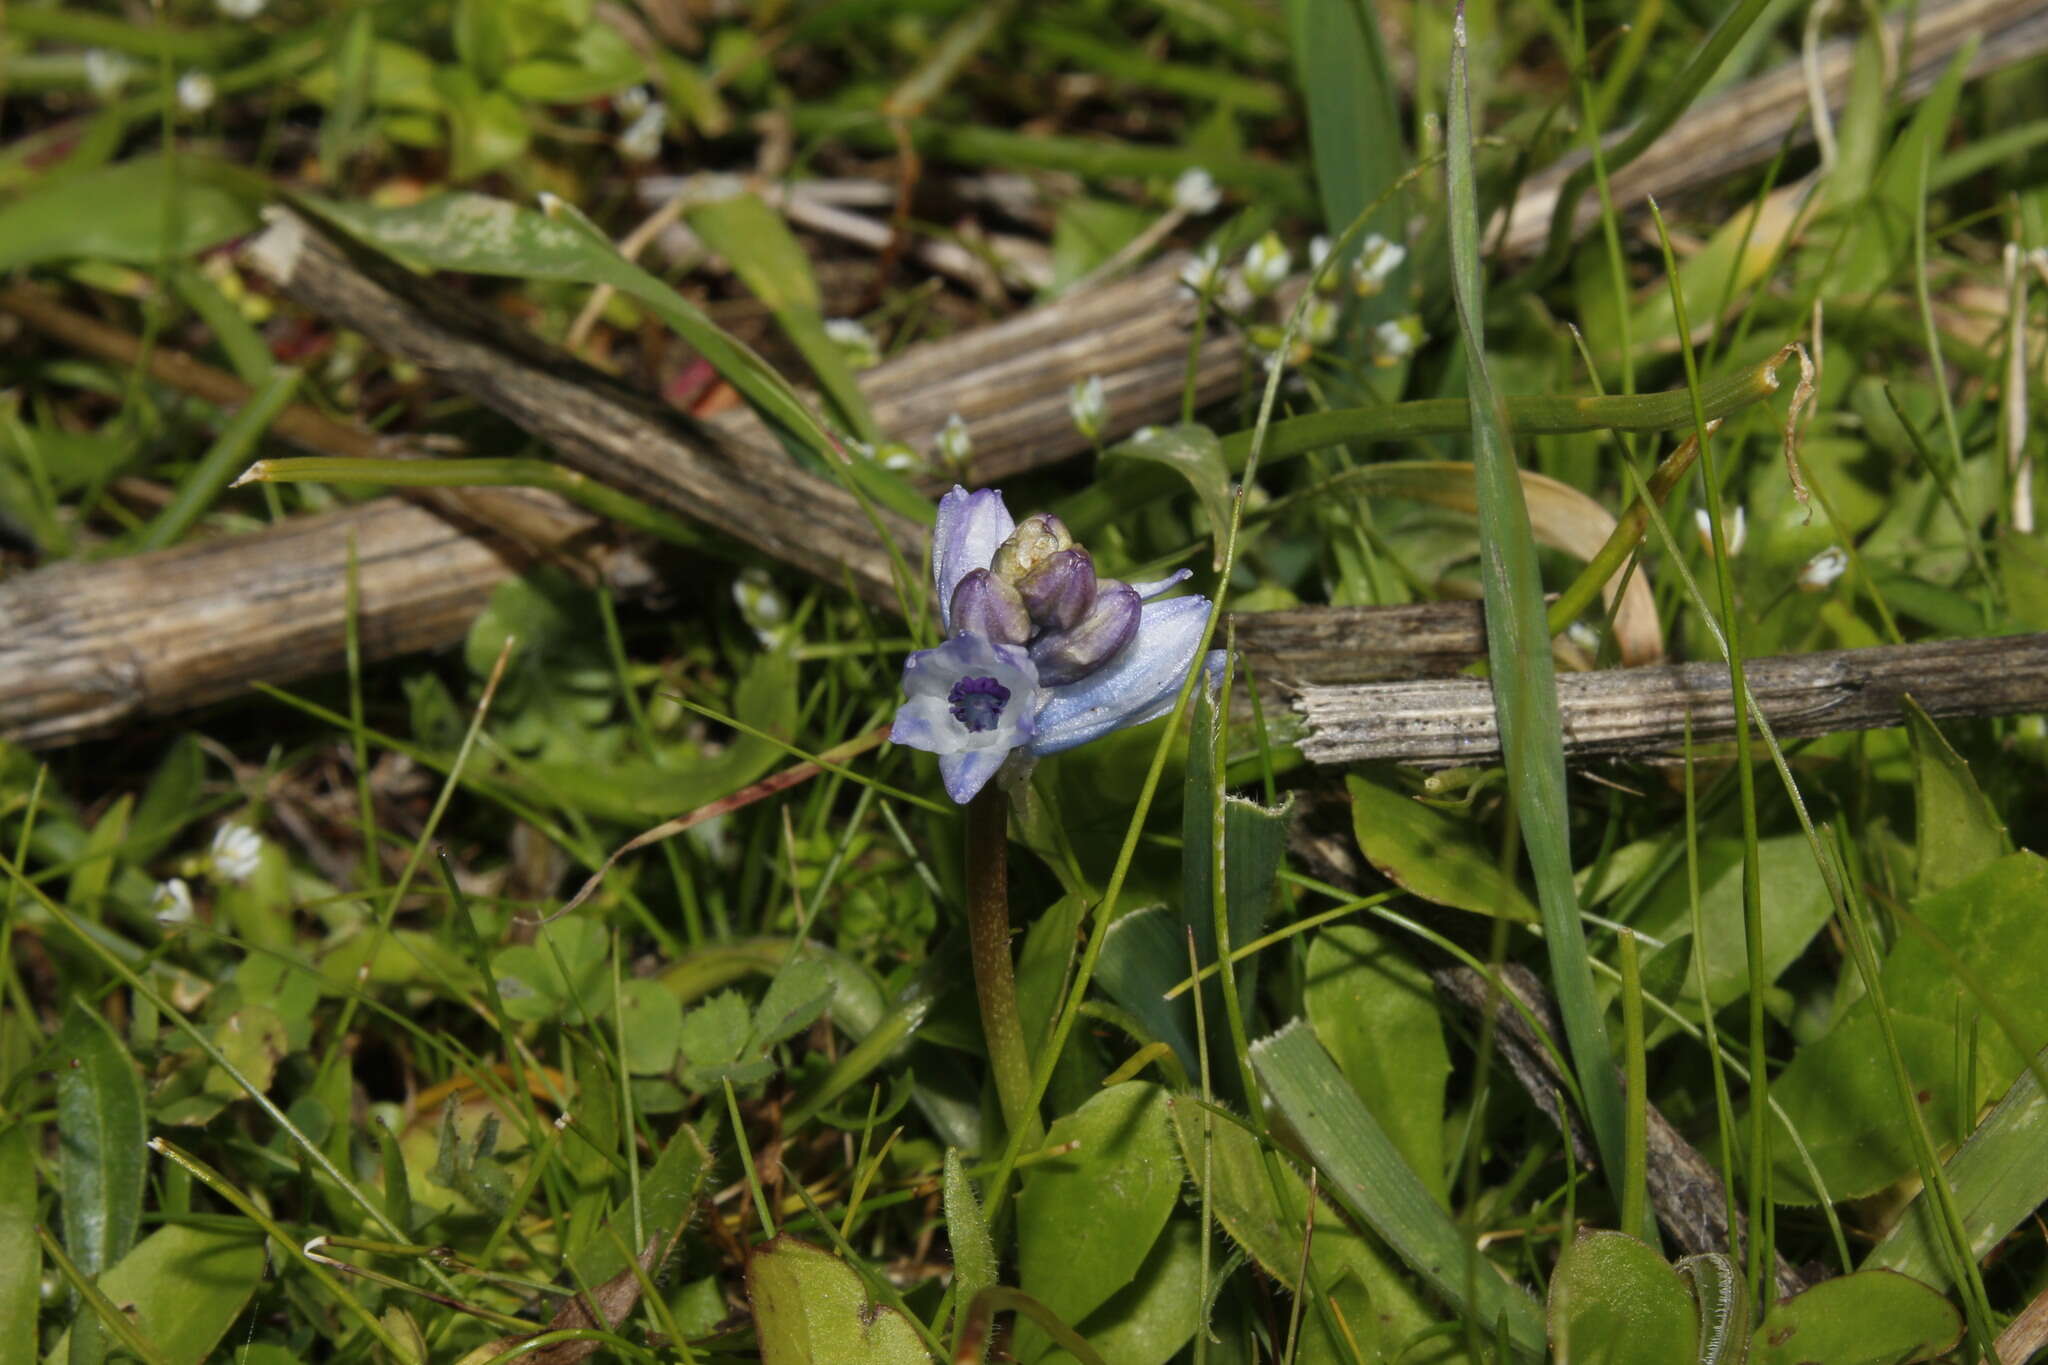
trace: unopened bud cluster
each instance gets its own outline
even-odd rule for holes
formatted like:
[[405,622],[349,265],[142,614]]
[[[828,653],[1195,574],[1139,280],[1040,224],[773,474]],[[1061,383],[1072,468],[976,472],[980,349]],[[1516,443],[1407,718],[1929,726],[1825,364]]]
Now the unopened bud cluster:
[[1092,555],[1076,543],[1056,516],[1040,514],[1026,518],[998,548],[988,568],[971,570],[957,584],[950,605],[953,632],[976,632],[997,643],[1027,647],[1043,686],[1060,687],[1091,675],[1113,660],[1137,631],[1141,609],[1139,593],[1127,583],[1097,576]]

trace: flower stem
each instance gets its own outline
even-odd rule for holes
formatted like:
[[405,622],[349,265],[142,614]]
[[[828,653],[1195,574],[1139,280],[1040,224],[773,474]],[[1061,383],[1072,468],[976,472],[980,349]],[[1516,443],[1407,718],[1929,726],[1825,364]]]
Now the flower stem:
[[972,963],[984,1033],[1005,1125],[1012,1135],[1023,1132],[1027,1148],[1039,1140],[1039,1123],[1032,1100],[1033,1074],[1021,1026],[1009,940],[1007,897],[1007,797],[993,782],[974,797],[967,807],[967,904]]

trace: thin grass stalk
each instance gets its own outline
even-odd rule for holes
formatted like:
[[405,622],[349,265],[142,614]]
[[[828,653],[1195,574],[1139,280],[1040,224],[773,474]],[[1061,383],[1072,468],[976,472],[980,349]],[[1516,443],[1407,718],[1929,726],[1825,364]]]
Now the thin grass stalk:
[[1636,934],[1626,928],[1616,936],[1622,984],[1620,998],[1622,1018],[1626,1081],[1624,1146],[1625,1166],[1620,1227],[1629,1232],[1645,1227],[1654,1236],[1654,1224],[1647,1215],[1647,1120],[1646,1065],[1643,1020],[1643,999]]
[[[1715,559],[1721,626],[1726,641],[1736,715],[1736,765],[1743,844],[1743,894],[1746,960],[1749,977],[1749,1045],[1751,1061],[1751,1118],[1749,1140],[1749,1224],[1745,1250],[1745,1278],[1760,1301],[1768,1301],[1770,1265],[1763,1251],[1771,1243],[1766,1231],[1771,1214],[1768,1106],[1768,1041],[1764,994],[1768,984],[1764,963],[1758,826],[1749,712],[1753,708],[1746,682],[1741,645],[1741,622],[1736,609],[1718,474],[1704,411],[1695,403],[1695,427],[1700,443],[1700,470]],[[1660,238],[1689,392],[1699,392],[1698,371],[1678,268],[1659,208],[1653,198],[1649,205]]]
[[1713,1085],[1717,1126],[1720,1137],[1720,1166],[1727,1224],[1732,1232],[1741,1225],[1734,1176],[1732,1153],[1736,1150],[1736,1126],[1712,1001],[1708,991],[1710,946],[1706,938],[1700,881],[1697,794],[1690,712],[1685,721],[1684,746],[1685,850],[1688,902],[1692,933],[1692,956],[1701,1017]]
[[1454,23],[1447,134],[1452,278],[1471,398],[1473,458],[1482,542],[1487,631],[1496,707],[1514,802],[1536,886],[1550,964],[1572,1060],[1603,1169],[1619,1201],[1624,1169],[1622,1103],[1602,1012],[1595,995],[1571,868],[1568,809],[1554,673],[1541,582],[1525,503],[1500,409],[1486,367],[1476,188],[1473,169],[1467,38],[1462,6]]

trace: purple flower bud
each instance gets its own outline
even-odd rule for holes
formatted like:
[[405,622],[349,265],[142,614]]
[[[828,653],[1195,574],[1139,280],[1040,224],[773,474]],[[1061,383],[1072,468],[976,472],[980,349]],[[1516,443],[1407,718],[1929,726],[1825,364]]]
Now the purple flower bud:
[[985,568],[976,568],[962,577],[952,595],[949,616],[952,634],[975,633],[999,644],[1022,645],[1032,633],[1032,623],[1018,589],[998,578]]
[[1086,617],[1071,629],[1045,634],[1029,649],[1043,687],[1059,687],[1087,677],[1112,661],[1137,632],[1142,606],[1137,592],[1126,583],[1111,579],[1099,581],[1094,602]]
[[1042,513],[1025,518],[995,551],[988,565],[996,575],[1015,586],[1050,555],[1073,547],[1073,540],[1067,529],[1056,516]]
[[1033,623],[1043,629],[1054,631],[1070,630],[1084,620],[1096,601],[1097,585],[1092,556],[1079,546],[1050,554],[1026,575],[1018,586],[1023,607]]

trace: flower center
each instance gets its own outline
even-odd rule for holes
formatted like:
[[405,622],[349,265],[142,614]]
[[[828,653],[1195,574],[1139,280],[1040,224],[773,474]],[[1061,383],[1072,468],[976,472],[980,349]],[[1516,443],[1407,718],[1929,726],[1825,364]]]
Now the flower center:
[[970,733],[980,733],[996,727],[1012,692],[992,677],[963,677],[948,693],[952,716],[966,726]]

